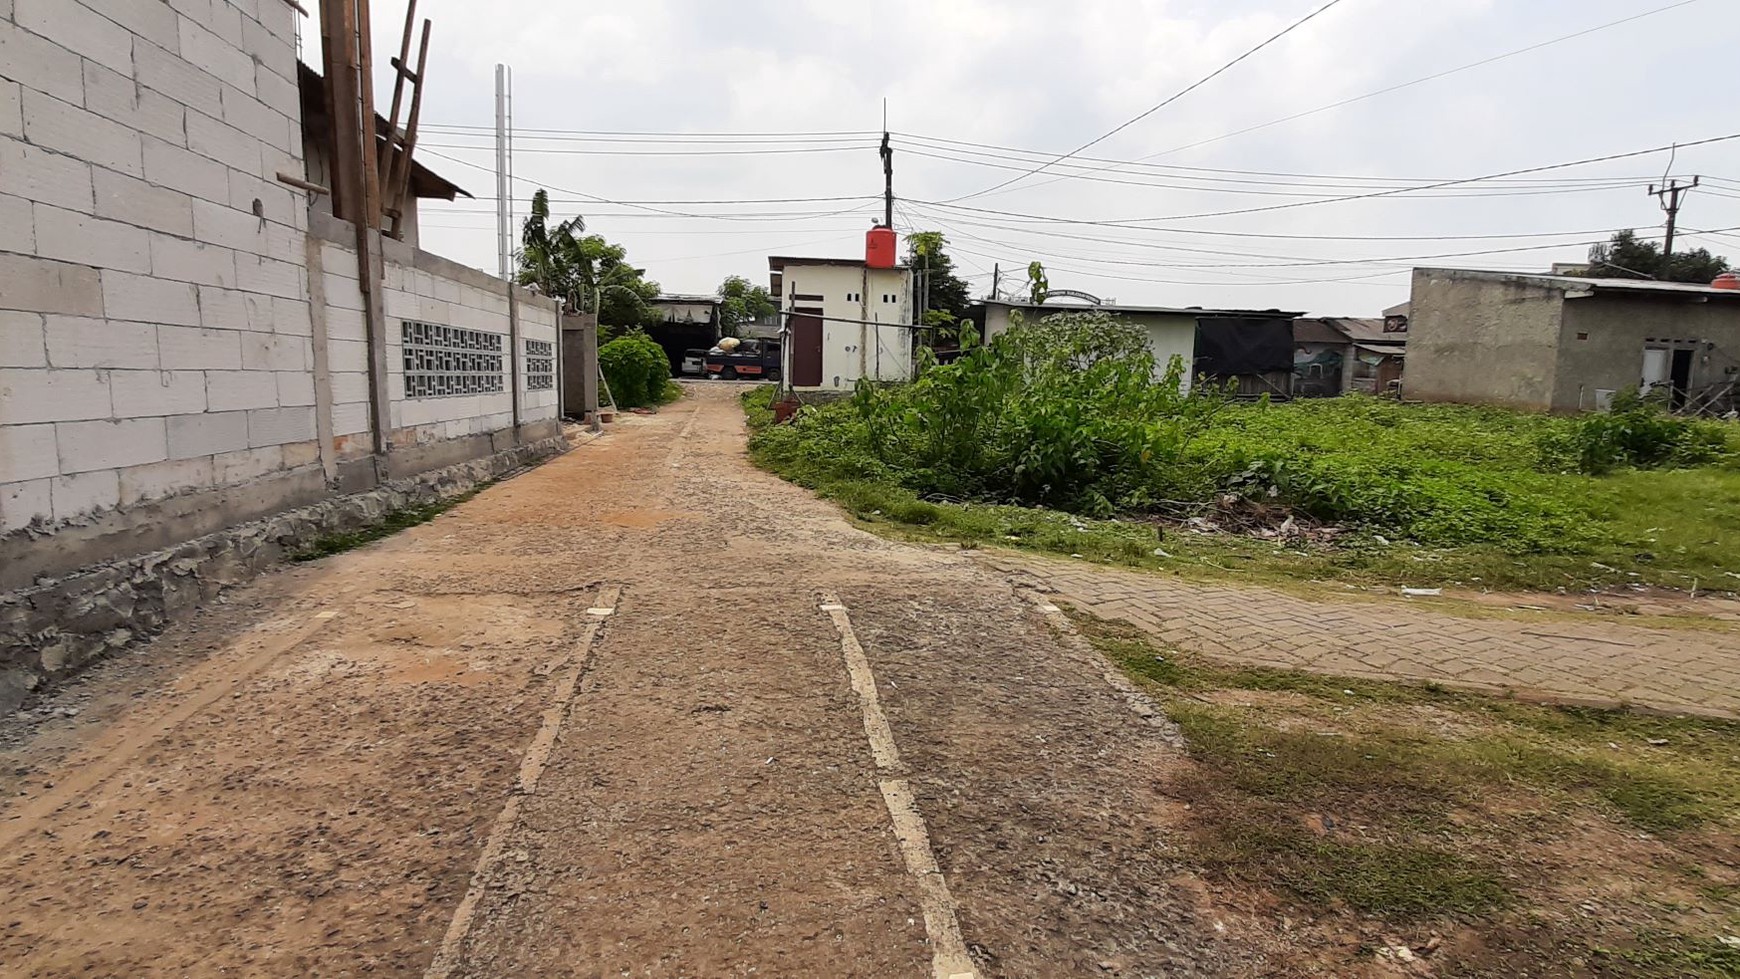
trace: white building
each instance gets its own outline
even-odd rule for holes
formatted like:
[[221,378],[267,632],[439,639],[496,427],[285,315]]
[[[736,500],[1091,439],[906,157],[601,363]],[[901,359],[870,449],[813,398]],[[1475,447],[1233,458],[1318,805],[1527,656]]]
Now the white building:
[[882,381],[905,381],[913,377],[912,274],[908,267],[874,268],[861,259],[805,258],[770,256],[771,292],[788,319],[783,357],[785,375],[795,390],[850,390],[861,376]]

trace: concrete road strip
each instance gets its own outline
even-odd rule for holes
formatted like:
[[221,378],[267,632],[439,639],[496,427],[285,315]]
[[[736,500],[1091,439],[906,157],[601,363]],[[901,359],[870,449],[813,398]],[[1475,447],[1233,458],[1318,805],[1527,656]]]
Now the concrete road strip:
[[602,631],[602,623],[614,612],[621,593],[621,586],[605,586],[599,593],[596,604],[585,612],[589,616],[575,645],[574,664],[557,685],[543,716],[540,728],[527,749],[509,799],[495,820],[473,872],[466,892],[425,975],[425,979],[444,979],[452,973],[486,885],[500,859],[518,818],[525,798],[535,792],[590,659],[590,653]]
[[934,979],[976,979],[976,969],[967,951],[944,874],[936,861],[927,829],[908,782],[890,726],[880,704],[875,678],[862,646],[854,632],[846,606],[834,594],[824,593],[817,608],[827,613],[840,634],[842,653],[850,681],[859,701],[866,735],[880,776],[877,783],[887,807],[905,867],[918,883],[922,911],[931,945]]

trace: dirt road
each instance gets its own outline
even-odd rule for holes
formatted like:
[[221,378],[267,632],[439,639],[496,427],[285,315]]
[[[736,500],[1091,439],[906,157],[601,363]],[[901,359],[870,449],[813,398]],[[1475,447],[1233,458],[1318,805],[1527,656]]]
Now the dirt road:
[[9,975],[893,976],[1268,975],[1260,914],[1226,920],[1168,858],[1168,801],[1156,786],[1177,750],[1002,578],[954,554],[891,544],[853,529],[829,506],[748,466],[734,389],[699,385],[688,399],[494,488],[432,522],[365,549],[270,575],[137,653],[123,656],[0,731],[7,799],[0,813],[0,972]]

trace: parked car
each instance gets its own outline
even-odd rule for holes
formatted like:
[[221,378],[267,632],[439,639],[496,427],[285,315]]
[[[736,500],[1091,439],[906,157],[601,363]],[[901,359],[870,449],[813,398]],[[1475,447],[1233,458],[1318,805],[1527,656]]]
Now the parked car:
[[704,362],[708,351],[699,348],[685,349],[679,370],[682,375],[699,375],[704,373]]
[[707,352],[703,364],[704,372],[707,376],[728,379],[755,379],[778,380],[780,376],[781,350],[779,341],[755,338],[745,339],[728,338]]

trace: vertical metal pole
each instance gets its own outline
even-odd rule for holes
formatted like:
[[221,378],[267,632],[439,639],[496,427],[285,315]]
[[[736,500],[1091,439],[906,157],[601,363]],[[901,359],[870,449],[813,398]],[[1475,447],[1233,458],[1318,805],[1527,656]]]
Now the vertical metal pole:
[[498,267],[500,277],[507,280],[510,276],[510,244],[509,191],[507,170],[506,83],[506,65],[497,64],[495,76],[495,98],[496,120],[495,144],[496,152],[496,183],[498,234]]

